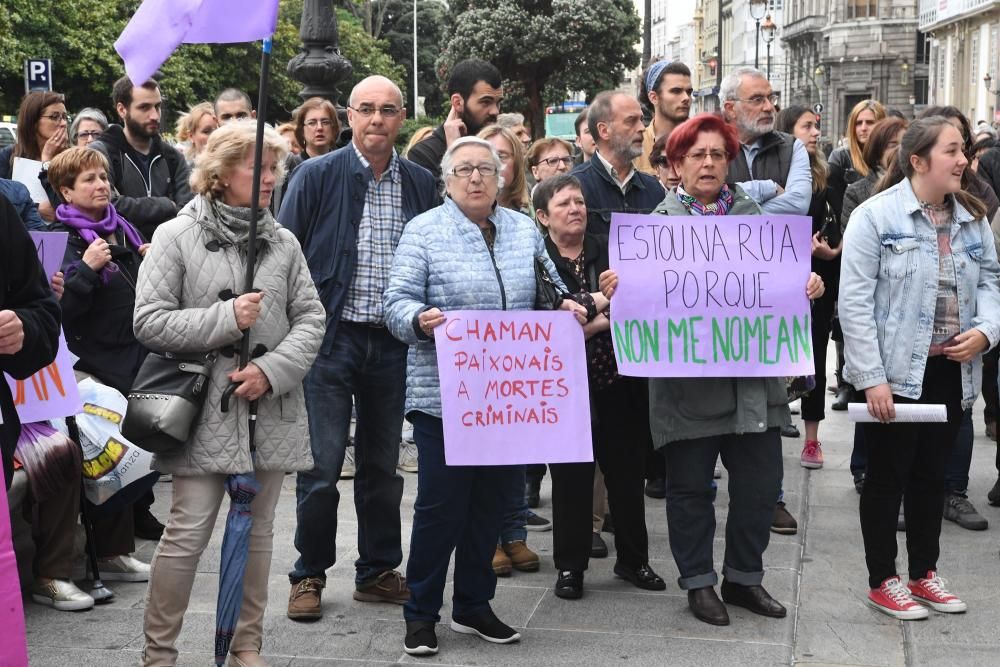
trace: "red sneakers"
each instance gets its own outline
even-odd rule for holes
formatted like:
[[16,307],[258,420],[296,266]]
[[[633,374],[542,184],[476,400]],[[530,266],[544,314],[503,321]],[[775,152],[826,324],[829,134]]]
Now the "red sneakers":
[[819,469],[823,467],[823,456],[820,442],[813,440],[806,440],[800,458],[800,463],[802,467],[809,469]]
[[903,585],[898,576],[894,576],[885,580],[879,588],[870,590],[866,602],[875,609],[900,620],[915,620],[928,618],[929,611],[913,600],[909,589]]
[[937,611],[945,613],[961,613],[967,610],[967,604],[947,591],[945,587],[945,581],[934,571],[928,571],[925,578],[909,582],[908,589],[913,599],[920,603],[928,606]]

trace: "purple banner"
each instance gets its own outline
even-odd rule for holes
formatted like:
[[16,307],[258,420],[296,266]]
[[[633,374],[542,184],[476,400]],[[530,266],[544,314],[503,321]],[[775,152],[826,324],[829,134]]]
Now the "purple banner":
[[811,268],[811,219],[804,216],[685,216],[613,214],[609,243],[610,267],[618,273],[619,285],[611,300],[612,330],[617,361],[621,374],[642,377],[761,377],[810,375],[814,373],[810,307],[805,291]]
[[587,368],[583,330],[569,312],[513,311],[452,311],[434,333],[440,380],[446,464],[451,465],[507,465],[535,463],[589,462],[593,460]]
[[60,270],[64,257],[68,241],[68,232],[50,232],[28,231],[35,245],[38,256],[42,264],[46,276],[50,281],[54,274]]

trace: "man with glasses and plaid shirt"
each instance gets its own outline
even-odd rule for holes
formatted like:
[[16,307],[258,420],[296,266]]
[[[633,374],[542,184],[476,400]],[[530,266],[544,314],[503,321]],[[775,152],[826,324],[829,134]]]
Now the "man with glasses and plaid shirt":
[[315,468],[298,474],[296,548],[300,555],[289,575],[291,586],[287,615],[294,620],[313,620],[322,617],[321,594],[327,571],[336,561],[337,514],[340,497],[337,488],[349,435],[353,400],[356,409],[354,494],[358,525],[355,600],[404,604],[410,595],[405,579],[396,569],[402,561],[400,509],[404,481],[396,471],[404,404],[407,346],[394,338],[385,327],[382,300],[395,250],[406,222],[439,204],[434,177],[425,169],[398,156],[393,147],[406,114],[400,89],[386,77],[372,76],[360,81],[349,96],[348,119],[354,137],[349,145],[302,163],[289,184],[277,219],[298,237],[327,314],[327,330],[321,351],[304,382]]

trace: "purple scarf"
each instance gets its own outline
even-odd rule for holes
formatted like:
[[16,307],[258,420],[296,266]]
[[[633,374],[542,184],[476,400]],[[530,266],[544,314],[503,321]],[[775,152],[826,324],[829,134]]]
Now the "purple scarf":
[[[77,231],[81,237],[88,245],[92,243],[98,238],[103,238],[114,232],[121,231],[127,242],[136,248],[140,247],[144,242],[142,236],[129,222],[119,215],[113,205],[109,204],[102,219],[96,222],[70,204],[61,204],[56,211],[56,219],[71,228]],[[101,270],[99,274],[104,285],[108,284],[113,274],[118,271],[118,266],[113,262],[108,262]],[[71,267],[67,274],[71,273],[75,267]]]

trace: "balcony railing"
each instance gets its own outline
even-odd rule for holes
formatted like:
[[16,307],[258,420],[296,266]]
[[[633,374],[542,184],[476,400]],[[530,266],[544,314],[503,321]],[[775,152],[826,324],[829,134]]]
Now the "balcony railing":
[[989,9],[1000,4],[999,0],[920,0],[918,9],[919,13],[918,26],[920,30],[926,30],[935,25],[956,17],[975,13],[979,10]]

